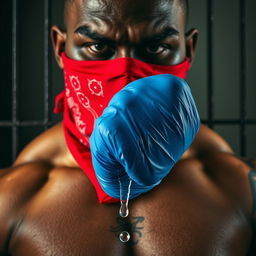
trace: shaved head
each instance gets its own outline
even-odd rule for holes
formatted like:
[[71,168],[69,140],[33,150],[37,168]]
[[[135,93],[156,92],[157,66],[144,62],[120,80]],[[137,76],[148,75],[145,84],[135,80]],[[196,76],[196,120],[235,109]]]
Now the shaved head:
[[[187,22],[189,9],[188,0],[158,0],[158,3],[159,1],[162,6],[171,2],[179,2],[179,3],[182,8],[185,15],[183,16],[187,18],[186,19]],[[101,5],[109,6],[112,13],[113,9],[118,9],[120,1],[118,0],[101,0],[97,2],[101,2]],[[65,23],[66,25],[66,18],[70,8],[76,1],[78,1],[82,2],[87,0],[64,0],[64,5],[65,3],[64,11]],[[134,3],[134,0],[126,0],[127,9],[134,13],[135,9],[131,8],[133,3]],[[147,1],[140,1],[143,6],[145,6],[145,2],[148,4]],[[122,6],[124,3],[123,2],[122,0]]]
[[126,57],[130,57],[138,59],[145,62],[161,65],[175,65],[180,63],[187,58],[191,63],[194,57],[198,33],[196,29],[186,30],[188,7],[188,0],[93,0],[64,0],[65,6],[65,29],[63,30],[56,26],[52,27],[52,40],[55,50],[55,55],[60,67],[63,67],[61,56],[63,50],[69,58],[77,60],[108,60]]

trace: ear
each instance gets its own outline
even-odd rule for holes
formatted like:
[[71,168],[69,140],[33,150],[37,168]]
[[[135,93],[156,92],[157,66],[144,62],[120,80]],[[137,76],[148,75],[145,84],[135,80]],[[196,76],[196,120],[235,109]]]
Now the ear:
[[59,28],[60,27],[54,26],[51,29],[51,39],[53,47],[55,58],[60,68],[63,69],[63,64],[61,56],[62,52],[66,51],[65,50],[66,34],[66,33]]
[[190,29],[186,34],[186,55],[189,59],[190,63],[192,63],[194,59],[195,55],[196,48],[198,39],[199,33],[197,29]]

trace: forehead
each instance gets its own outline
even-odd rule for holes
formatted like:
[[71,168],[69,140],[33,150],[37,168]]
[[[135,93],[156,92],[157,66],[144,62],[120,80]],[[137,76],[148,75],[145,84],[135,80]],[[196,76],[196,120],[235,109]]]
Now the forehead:
[[185,25],[185,15],[180,0],[73,0],[71,4],[68,7],[66,18],[66,22],[67,26],[77,26],[87,22],[87,24],[93,23],[98,25],[107,24],[112,27],[128,25],[133,26],[144,23],[144,25],[154,24],[154,26],[159,25],[169,25],[173,26],[177,29],[182,29]]

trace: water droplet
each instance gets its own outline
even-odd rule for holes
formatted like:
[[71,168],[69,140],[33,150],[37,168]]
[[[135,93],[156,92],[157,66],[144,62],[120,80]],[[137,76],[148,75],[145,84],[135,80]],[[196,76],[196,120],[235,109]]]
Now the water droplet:
[[120,201],[121,205],[119,210],[119,214],[122,218],[126,218],[129,214],[128,204],[130,195],[131,186],[132,180],[129,181],[129,183],[127,191],[127,197],[125,201],[123,200],[122,195],[122,185],[120,180],[119,179],[120,187]]
[[[126,200],[123,200],[122,191],[122,185],[120,180],[119,178],[120,190],[120,201],[121,205],[119,210],[119,214],[122,218],[126,218],[129,214],[128,204],[130,195],[131,187],[132,180],[130,178],[129,184],[127,190],[127,195]],[[119,235],[119,240],[123,243],[125,243],[129,241],[130,240],[130,236],[129,232],[125,231],[122,231]]]
[[126,202],[120,201],[121,202],[120,211],[119,209],[119,214],[122,218],[126,218],[129,214],[128,204]]
[[126,231],[122,231],[119,236],[120,241],[124,243],[128,242],[130,239],[130,234]]

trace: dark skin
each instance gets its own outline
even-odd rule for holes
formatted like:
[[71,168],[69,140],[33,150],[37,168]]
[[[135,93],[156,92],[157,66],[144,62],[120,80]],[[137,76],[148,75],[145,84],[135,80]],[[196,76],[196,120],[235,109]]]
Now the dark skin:
[[[160,185],[151,191],[131,201],[129,205],[130,214],[126,221],[118,218],[119,204],[99,205],[93,186],[73,158],[66,145],[61,125],[58,124],[41,135],[26,147],[11,168],[0,171],[0,255],[12,255],[16,256],[29,255],[34,256],[56,255],[60,256],[97,255],[185,255],[247,255],[253,235],[252,193],[248,178],[251,167],[234,156],[228,144],[218,135],[203,125],[194,142]],[[146,6],[143,0],[108,1],[92,0],[82,1],[76,0],[70,8],[66,17],[67,28],[66,33],[56,26],[52,27],[52,38],[58,66],[63,67],[60,55],[64,50],[70,58],[79,60],[108,59],[129,56],[153,63],[170,65],[182,62],[186,56],[193,62],[198,31],[192,30],[185,34],[185,17],[177,1],[168,1],[148,0]],[[132,236],[129,244],[123,244],[116,238],[121,230],[129,230]],[[167,33],[168,37],[156,40],[155,35],[163,34],[166,28],[175,33]],[[152,19],[156,11],[158,15]],[[99,5],[105,2],[109,5]],[[100,9],[100,14],[94,11]]]
[[[139,59],[146,62],[163,65],[170,65],[177,64],[183,61],[186,56],[193,62],[198,34],[197,30],[193,29],[185,34],[186,17],[178,1],[173,1],[173,3],[162,5],[160,1],[152,1],[145,7],[145,1],[136,1],[137,12],[129,12],[130,8],[127,7],[131,1],[123,1],[115,8],[111,8],[116,1],[103,1],[107,4],[90,4],[90,2],[94,3],[98,1],[85,1],[81,8],[80,1],[76,1],[70,8],[66,18],[68,20],[66,27],[66,32],[62,31],[55,25],[52,29],[52,39],[54,46],[56,59],[60,67],[63,68],[62,60],[60,55],[64,50],[70,58],[78,60],[104,60],[125,57],[131,57]],[[83,13],[82,19],[79,18],[81,13]],[[109,15],[110,9],[111,9],[113,14]]]

